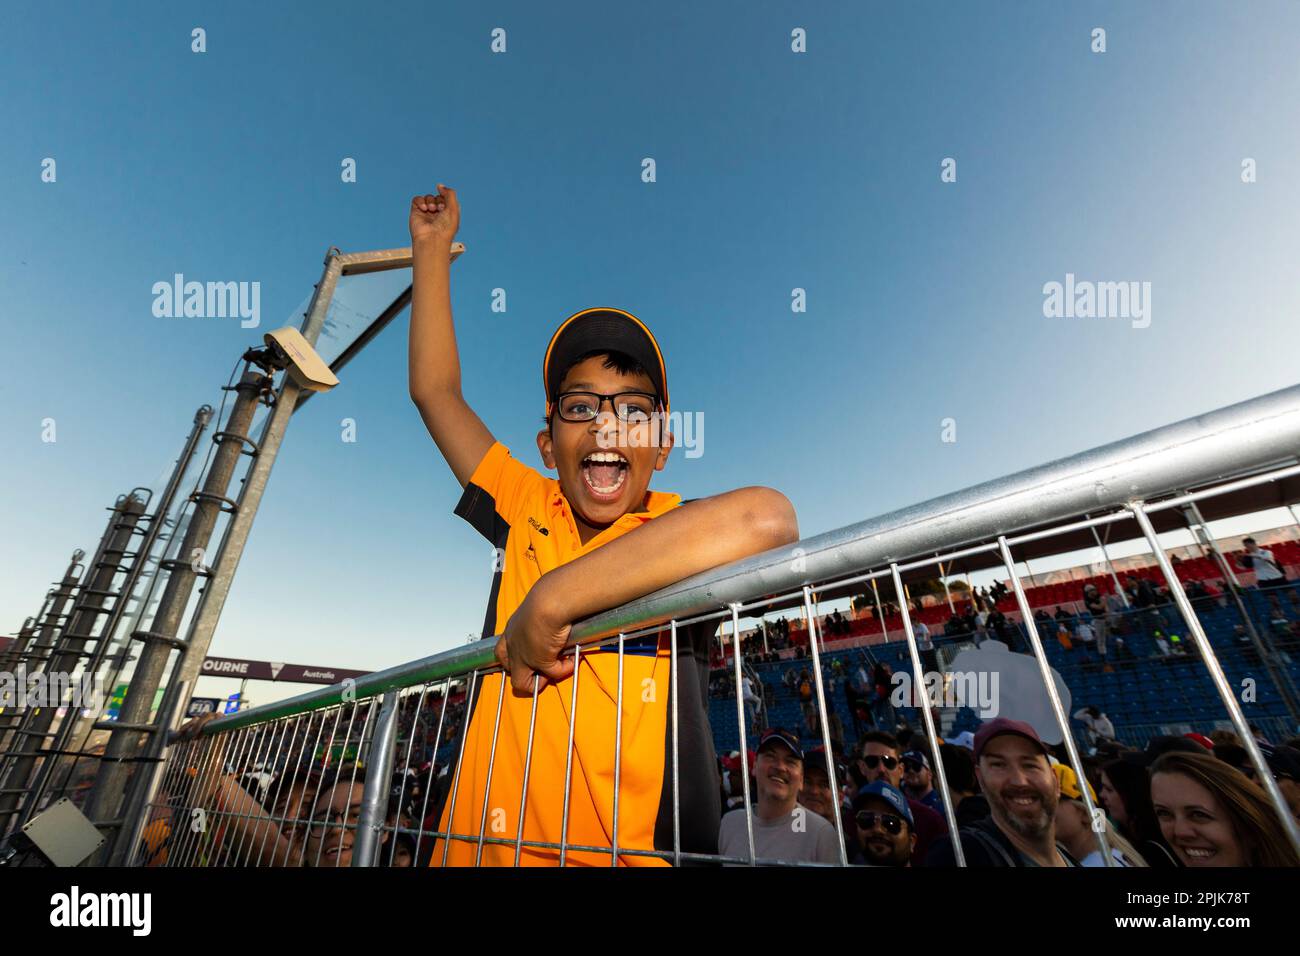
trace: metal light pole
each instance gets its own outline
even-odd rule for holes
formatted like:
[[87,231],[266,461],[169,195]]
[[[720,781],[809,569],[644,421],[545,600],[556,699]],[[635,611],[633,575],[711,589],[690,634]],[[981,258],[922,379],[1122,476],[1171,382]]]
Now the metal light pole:
[[225,495],[246,442],[252,444],[247,433],[260,398],[270,382],[266,375],[246,370],[237,384],[231,387],[237,396],[224,430],[212,436],[219,446],[200,491],[193,493],[194,511],[181,548],[180,559],[172,565],[157,614],[149,630],[136,631],[129,636],[144,645],[117,720],[104,725],[112,728],[105,747],[104,760],[85,808],[86,815],[99,826],[114,825],[127,774],[123,758],[136,757],[142,736],[156,729],[149,720],[158,686],[172,649],[185,645],[177,636],[197,578],[211,573],[197,563],[206,552],[219,512],[235,504]]
[[[152,630],[153,643],[166,642],[146,675],[148,695],[129,718],[125,706],[118,724],[135,723],[135,727],[120,726],[109,742],[121,741],[115,753],[125,753],[127,745],[134,749],[148,733],[142,755],[159,760],[167,744],[164,729],[176,711],[183,713],[199,675],[288,424],[304,389],[286,372],[257,442],[246,437],[254,406],[248,401],[246,418],[236,424],[234,412],[223,436],[232,432],[216,458],[228,453],[229,465],[216,495],[226,490],[243,442],[255,449],[237,500],[221,497],[232,514],[212,562],[204,574],[208,576],[184,639],[178,638],[180,618],[191,593],[196,576],[182,572],[183,580],[176,585],[178,571],[173,572],[155,620],[168,628],[165,639],[157,622]],[[98,858],[121,862],[134,848],[126,845],[146,808],[147,774],[138,774],[127,795],[123,795],[124,773],[120,764],[108,764],[97,780],[86,813],[99,827],[117,826],[118,830]],[[410,263],[410,249],[347,256],[331,248],[300,333],[312,347],[317,343],[340,277],[348,268],[361,273]],[[181,558],[194,554],[194,547],[206,548],[216,519],[200,521],[203,505],[214,500],[201,498],[188,530]],[[147,723],[149,708],[171,646],[180,650],[154,724]],[[174,606],[168,599],[173,587],[184,588],[185,600]],[[129,693],[133,693],[146,663],[142,654]],[[270,379],[263,379],[258,389],[270,389]],[[204,542],[191,546],[191,536]],[[210,479],[217,474],[215,459]]]
[[[22,649],[13,666],[32,660],[43,660],[47,655],[43,653],[53,647],[62,623],[67,615],[65,610],[73,599],[84,567],[81,562],[85,556],[84,551],[78,549],[73,552],[70,563],[57,587],[48,592],[41,614],[37,619],[35,637]],[[6,721],[6,725],[0,732],[0,754],[4,754],[4,759],[0,759],[0,783],[4,781],[5,772],[9,764],[7,749],[11,731],[22,723],[26,713],[15,710],[12,721]]]
[[[133,495],[123,495],[114,505],[98,560],[92,564],[88,582],[82,589],[57,653],[52,653],[46,673],[51,679],[62,673],[71,674],[81,660],[86,641],[91,640],[99,615],[106,613],[105,602],[116,595],[110,588],[118,573],[130,567],[123,562],[135,560],[129,548],[138,523],[145,510],[145,502]],[[28,791],[26,786],[39,753],[35,746],[52,735],[49,731],[59,708],[56,704],[29,711],[29,717],[15,733],[14,752],[17,756],[0,800],[0,821],[7,821],[17,805],[19,794]],[[63,719],[75,722],[76,718],[70,711]],[[45,761],[57,760],[54,754],[46,754]],[[25,747],[25,740],[33,744],[32,750]]]
[[[1117,593],[1127,608],[1131,606],[1128,596],[1121,583],[1106,546],[1099,534],[1095,525],[1091,525],[1090,530],[1097,545],[1100,549],[1113,581]],[[1084,514],[1085,519],[1090,519],[1090,514]],[[1108,525],[1108,538],[1110,529]]]
[[[126,614],[126,608],[142,576],[149,558],[162,532],[186,472],[198,448],[200,439],[212,419],[213,408],[205,404],[197,410],[181,452],[152,514],[142,520],[148,521],[148,528],[135,556],[131,561],[112,607],[96,640],[95,647],[85,665],[85,673],[98,674],[117,630]],[[53,778],[56,761],[45,761],[27,797],[20,821],[25,822],[34,812]],[[69,752],[73,736],[81,722],[69,713],[59,729],[53,748],[57,752]],[[120,673],[129,655],[128,644],[124,644],[121,651],[121,665],[112,672],[116,675]],[[76,756],[68,766],[64,786],[72,779],[77,761],[82,757]],[[102,725],[94,724],[91,729],[102,729]]]

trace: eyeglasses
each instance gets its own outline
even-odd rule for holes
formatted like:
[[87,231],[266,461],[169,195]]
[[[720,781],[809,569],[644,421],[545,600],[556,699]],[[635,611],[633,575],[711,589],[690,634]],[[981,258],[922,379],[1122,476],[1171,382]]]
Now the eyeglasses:
[[898,758],[887,755],[882,756],[874,755],[866,755],[862,759],[866,766],[870,769],[875,769],[882,764],[886,770],[892,771],[898,766],[899,762]]
[[904,769],[909,772],[918,772],[924,769],[924,765],[917,761],[904,759],[903,763]]
[[890,813],[877,813],[869,811],[859,811],[855,818],[860,829],[868,831],[874,828],[878,821],[882,829],[891,835],[899,835],[905,822],[902,818]]
[[341,822],[350,815],[354,819],[359,815],[360,809],[359,805],[343,809],[329,807],[319,812],[306,822],[307,828],[311,830],[328,828],[336,821]]
[[602,394],[590,392],[564,392],[557,397],[556,410],[563,421],[574,423],[585,423],[596,420],[605,401],[609,401],[619,422],[637,424],[650,421],[659,404],[658,397],[652,393],[631,391],[612,394]]

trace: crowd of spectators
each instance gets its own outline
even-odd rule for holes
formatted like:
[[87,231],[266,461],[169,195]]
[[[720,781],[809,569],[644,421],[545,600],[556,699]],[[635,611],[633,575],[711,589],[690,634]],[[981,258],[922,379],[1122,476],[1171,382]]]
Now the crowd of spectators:
[[[942,742],[939,753],[967,866],[1053,867],[1105,865],[1084,792],[1098,810],[1115,867],[1299,866],[1300,861],[1239,740],[1230,733],[1153,738],[1143,750],[1128,749],[1100,735],[1098,752],[1083,759],[1086,780],[1079,781],[1060,746],[1049,746],[1028,723],[997,717],[975,731]],[[840,864],[886,866],[955,866],[958,857],[945,817],[947,811],[936,783],[933,755],[925,741],[903,726],[897,734],[875,729],[864,734],[850,750],[803,749],[798,733],[778,728],[764,732],[748,762],[753,800],[749,817],[755,861],[773,863]],[[720,760],[723,811],[718,850],[733,866],[750,861],[749,831],[742,793],[740,754],[734,753]],[[1259,736],[1257,740],[1291,813],[1300,823],[1300,738],[1275,746]]]

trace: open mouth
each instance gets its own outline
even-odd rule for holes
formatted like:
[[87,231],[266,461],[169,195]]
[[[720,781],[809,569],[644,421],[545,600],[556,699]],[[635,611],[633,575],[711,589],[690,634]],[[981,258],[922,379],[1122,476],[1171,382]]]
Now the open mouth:
[[1194,865],[1206,862],[1215,856],[1217,851],[1213,848],[1209,847],[1197,847],[1182,845],[1179,848],[1190,864]]
[[1027,810],[1039,808],[1042,804],[1042,799],[1038,794],[1034,793],[1008,795],[1007,802],[1010,806],[1018,810]]
[[581,461],[581,470],[584,482],[590,494],[599,501],[611,501],[617,498],[626,482],[629,466],[627,459],[617,451],[595,451]]

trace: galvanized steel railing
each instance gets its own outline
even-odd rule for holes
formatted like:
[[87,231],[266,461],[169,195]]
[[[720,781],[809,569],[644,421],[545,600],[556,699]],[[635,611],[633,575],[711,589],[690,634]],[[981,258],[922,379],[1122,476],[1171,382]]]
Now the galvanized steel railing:
[[[813,593],[887,578],[901,596],[903,573],[982,554],[999,560],[1013,589],[1025,631],[1073,770],[1084,780],[1083,764],[1012,554],[1018,545],[1134,520],[1150,548],[1203,663],[1294,848],[1300,853],[1300,835],[1209,640],[1158,540],[1149,515],[1300,474],[1300,389],[1299,385],[771,551],[693,577],[574,625],[570,639],[575,658],[599,646],[615,646],[619,657],[619,715],[623,714],[622,665],[625,642],[669,630],[672,636],[670,700],[677,704],[678,628],[704,622],[730,625],[736,686],[741,685],[740,621],[773,608],[802,604],[813,627],[809,649],[829,780],[835,780]],[[527,839],[523,827],[533,746],[531,727],[517,824],[513,838],[488,836],[486,794],[477,832],[444,833],[402,818],[408,776],[402,778],[396,816],[386,813],[401,721],[409,715],[413,728],[435,725],[435,749],[448,749],[444,728],[456,726],[455,698],[498,669],[491,638],[211,722],[199,738],[172,748],[159,792],[134,812],[138,862],[160,850],[162,829],[171,830],[166,852],[168,865],[339,863],[351,854],[351,866],[392,860],[402,839],[415,840],[414,858],[425,840],[442,840],[444,861],[451,839],[475,844],[477,860],[488,843],[513,846],[516,864],[523,848],[607,854],[611,865],[630,855],[657,856],[671,863],[723,858],[683,851],[680,840],[677,707],[670,713],[674,838],[673,850],[631,849],[618,844],[619,719],[616,731],[614,829],[608,846],[580,846]],[[223,807],[207,802],[233,771],[270,765],[277,771],[262,801]],[[353,767],[348,783],[332,775],[324,813],[315,813],[325,787],[297,785],[332,761]],[[959,864],[964,865],[952,799],[941,760],[933,769]],[[440,785],[447,786],[453,819],[461,768],[456,760],[447,781],[429,776],[410,785],[423,791],[424,810]],[[906,601],[900,601],[908,655],[917,687],[924,686],[923,664]],[[755,856],[748,771],[744,786],[749,855],[723,862],[790,863]],[[922,695],[921,716],[932,753],[939,754],[935,706]],[[358,796],[356,760],[347,761],[349,746],[370,754]],[[746,762],[749,742],[742,700],[736,697],[741,753]],[[567,837],[573,725],[571,721],[562,833]],[[1105,831],[1095,834],[1104,860],[1111,859]],[[834,821],[843,852],[844,825],[836,802]],[[577,694],[577,679],[547,692]],[[187,815],[162,826],[161,817],[179,808]],[[411,758],[415,729],[407,738],[403,767]],[[336,806],[341,788],[358,801]],[[1086,788],[1082,800],[1093,815],[1094,803]],[[341,724],[343,750],[333,757]],[[460,748],[469,719],[460,719]],[[498,709],[500,700],[477,704]]]

